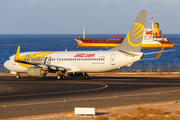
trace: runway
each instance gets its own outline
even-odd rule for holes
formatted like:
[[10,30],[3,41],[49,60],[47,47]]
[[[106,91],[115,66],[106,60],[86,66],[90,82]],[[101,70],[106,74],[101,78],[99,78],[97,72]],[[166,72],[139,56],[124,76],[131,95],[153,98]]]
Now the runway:
[[74,107],[92,107],[99,108],[133,104],[148,103],[165,101],[174,100],[180,100],[180,78],[151,78],[113,77],[92,77],[88,80],[80,80],[79,77],[69,77],[65,80],[56,80],[56,77],[35,78],[25,77],[25,76],[18,79],[11,77],[0,76],[0,118],[6,118],[26,116],[53,113],[63,112],[74,111]]

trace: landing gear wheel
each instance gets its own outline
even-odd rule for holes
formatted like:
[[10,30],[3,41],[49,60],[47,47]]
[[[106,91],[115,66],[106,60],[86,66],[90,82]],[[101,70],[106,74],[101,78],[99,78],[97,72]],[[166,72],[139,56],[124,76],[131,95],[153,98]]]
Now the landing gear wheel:
[[61,80],[65,80],[65,75],[61,75]]
[[65,79],[65,75],[58,75],[57,78],[59,80],[64,80]]
[[57,79],[60,80],[60,75],[59,76],[58,74]]
[[87,74],[85,74],[85,78],[86,80],[89,79],[89,75]]
[[80,77],[81,78],[79,79],[86,80],[90,77],[89,76],[88,74],[83,74],[85,75],[81,75]]
[[80,78],[82,81],[84,79],[84,75],[81,75]]
[[16,75],[16,79],[19,79],[20,77],[20,75]]

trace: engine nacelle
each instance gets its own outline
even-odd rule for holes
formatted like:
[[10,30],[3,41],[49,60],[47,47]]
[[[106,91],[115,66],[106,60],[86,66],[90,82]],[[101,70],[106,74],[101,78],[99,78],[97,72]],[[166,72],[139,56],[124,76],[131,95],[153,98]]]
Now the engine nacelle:
[[44,68],[38,67],[31,67],[27,69],[27,72],[28,76],[39,77],[44,77],[47,73],[48,72],[42,69]]

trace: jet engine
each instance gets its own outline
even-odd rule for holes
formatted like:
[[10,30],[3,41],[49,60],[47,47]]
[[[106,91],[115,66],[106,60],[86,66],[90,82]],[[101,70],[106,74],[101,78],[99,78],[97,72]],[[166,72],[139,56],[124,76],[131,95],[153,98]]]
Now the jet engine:
[[27,69],[27,72],[28,76],[39,77],[44,77],[47,73],[48,71],[42,69],[44,68],[39,67],[31,67]]

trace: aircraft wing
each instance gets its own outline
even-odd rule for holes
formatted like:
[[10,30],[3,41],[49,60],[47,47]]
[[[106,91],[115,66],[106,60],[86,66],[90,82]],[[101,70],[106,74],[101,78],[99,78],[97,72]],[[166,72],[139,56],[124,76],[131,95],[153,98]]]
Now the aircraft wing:
[[66,67],[54,65],[40,63],[30,62],[24,61],[20,59],[19,60],[20,52],[20,46],[18,46],[16,54],[14,61],[17,62],[21,63],[26,64],[37,66],[49,71],[53,70],[54,71],[70,71],[71,69]]

